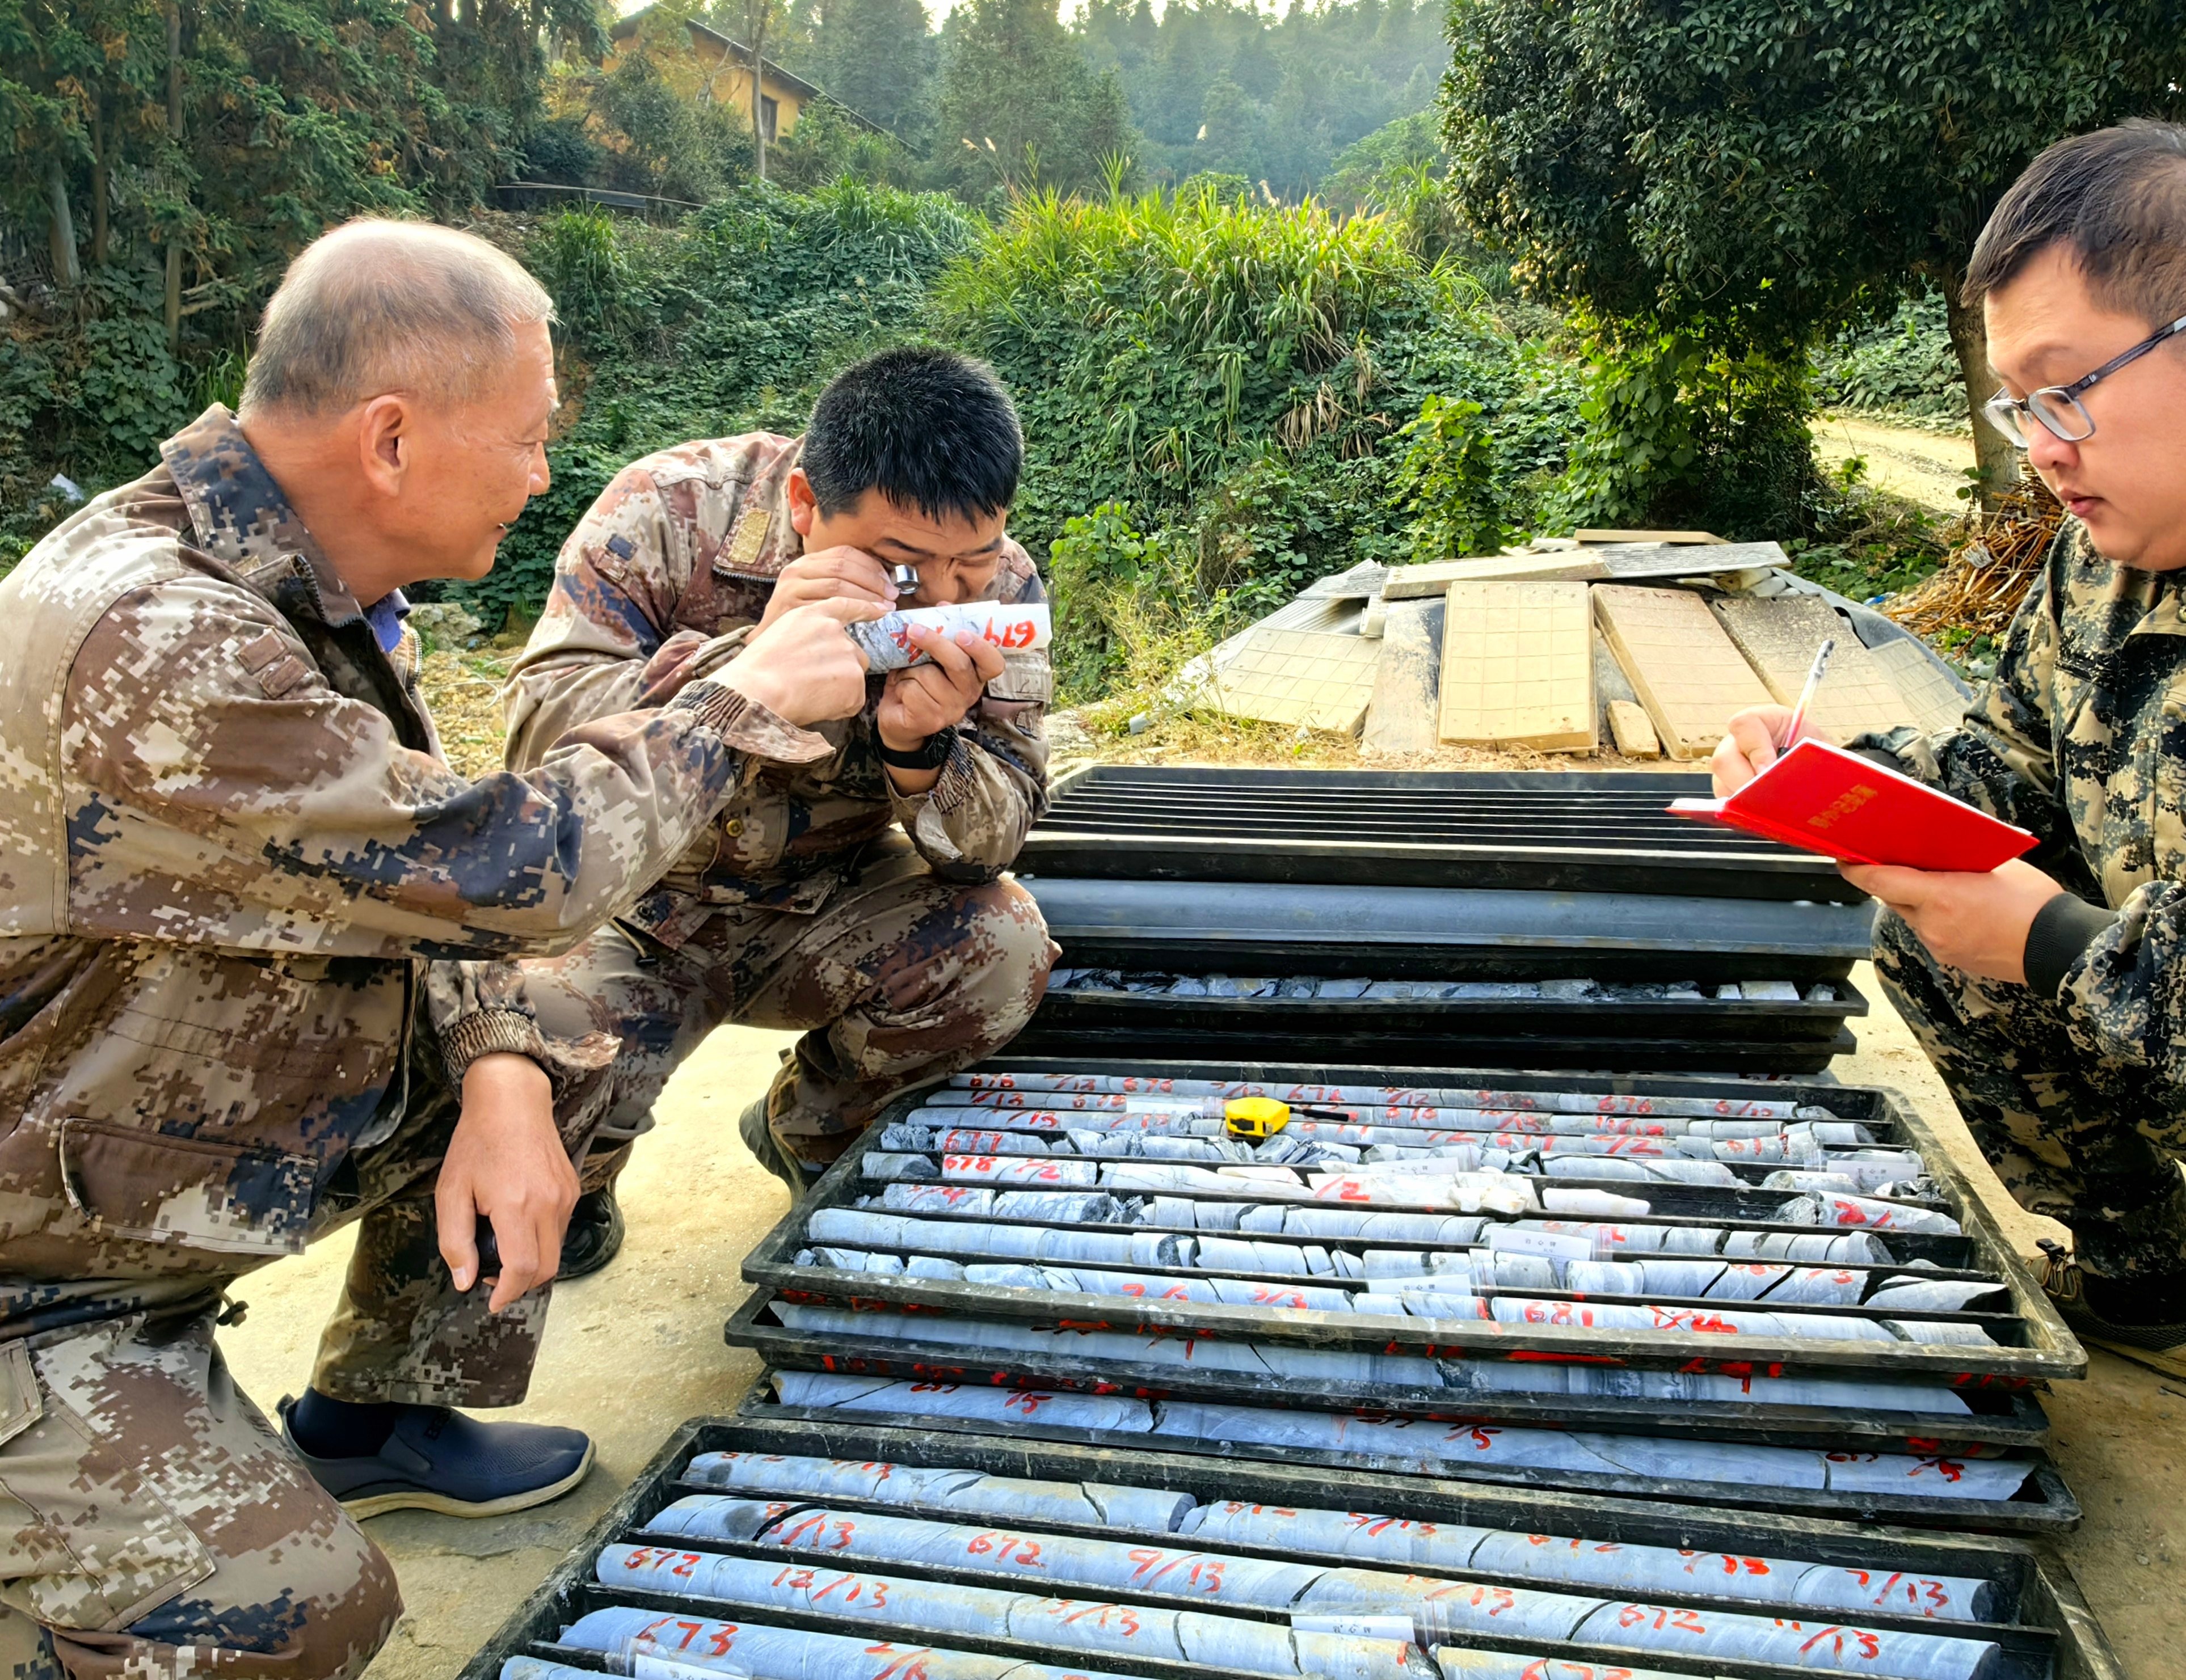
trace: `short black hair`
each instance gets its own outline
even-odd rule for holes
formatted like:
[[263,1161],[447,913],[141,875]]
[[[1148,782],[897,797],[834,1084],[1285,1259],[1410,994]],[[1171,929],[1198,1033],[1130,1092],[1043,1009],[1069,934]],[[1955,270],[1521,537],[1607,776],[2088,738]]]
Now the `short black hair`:
[[2010,282],[2042,251],[2060,244],[2069,248],[2097,298],[2108,307],[2141,317],[2152,329],[2186,313],[2186,126],[2137,120],[2057,142],[2038,155],[1999,201],[1975,245],[1961,296],[1969,307]]
[[994,370],[979,361],[935,346],[887,349],[838,372],[820,395],[805,435],[801,461],[821,511],[832,516],[850,509],[867,490],[877,489],[890,501],[927,516],[991,517],[1006,512],[1015,495],[1023,462],[1023,438],[1013,402]]

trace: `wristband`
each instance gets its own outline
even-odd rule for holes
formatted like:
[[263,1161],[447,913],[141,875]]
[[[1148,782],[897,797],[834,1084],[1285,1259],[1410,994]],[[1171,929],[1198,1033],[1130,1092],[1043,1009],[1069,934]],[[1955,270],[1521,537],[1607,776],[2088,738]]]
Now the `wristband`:
[[885,764],[906,770],[937,770],[947,763],[955,749],[956,731],[945,730],[930,736],[918,748],[909,751],[897,751],[876,736],[880,757]]

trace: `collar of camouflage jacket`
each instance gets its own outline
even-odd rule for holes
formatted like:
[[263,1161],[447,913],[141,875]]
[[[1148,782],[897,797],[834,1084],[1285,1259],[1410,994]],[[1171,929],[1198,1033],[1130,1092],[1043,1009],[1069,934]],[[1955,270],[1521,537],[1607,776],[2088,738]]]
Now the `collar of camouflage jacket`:
[[2061,624],[2070,619],[2077,625],[2072,639],[2085,644],[2091,635],[2095,643],[2114,647],[2118,638],[2137,636],[2186,636],[2186,603],[2175,574],[2148,571],[2110,560],[2094,547],[2090,532],[2078,520],[2068,518],[2049,557],[2048,571],[2039,586],[2047,588],[2052,616]]
[[[272,599],[272,588],[283,574],[293,574],[308,585],[302,592],[322,622],[337,628],[361,619],[364,612],[248,441],[230,410],[216,403],[160,446],[162,456],[185,504],[202,550],[233,568],[241,580]],[[298,602],[285,598],[274,603],[292,613]]]

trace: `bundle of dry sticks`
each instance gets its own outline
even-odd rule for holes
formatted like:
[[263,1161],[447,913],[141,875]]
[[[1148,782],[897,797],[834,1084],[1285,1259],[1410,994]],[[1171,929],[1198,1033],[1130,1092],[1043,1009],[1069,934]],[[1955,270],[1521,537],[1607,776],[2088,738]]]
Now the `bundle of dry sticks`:
[[2026,478],[2004,498],[2001,507],[1970,525],[1947,564],[1923,583],[1884,608],[1890,617],[1920,636],[1932,639],[1953,627],[1962,626],[1976,635],[2002,635],[2038,572],[2063,518],[2062,507],[2037,478]]

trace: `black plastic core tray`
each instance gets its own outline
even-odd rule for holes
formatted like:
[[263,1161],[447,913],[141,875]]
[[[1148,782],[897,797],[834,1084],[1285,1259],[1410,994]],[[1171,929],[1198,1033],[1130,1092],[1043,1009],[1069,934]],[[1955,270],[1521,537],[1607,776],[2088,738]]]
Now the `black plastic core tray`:
[[[1691,1096],[1729,1101],[1773,1100],[1819,1106],[1919,1152],[1940,1193],[1936,1204],[1959,1222],[1963,1235],[1879,1232],[1898,1265],[1922,1258],[1943,1269],[1997,1279],[2008,1290],[2009,1310],[1977,1313],[1895,1313],[1895,1317],[1951,1319],[1981,1324],[1993,1338],[1989,1344],[1932,1344],[1650,1331],[1476,1320],[1404,1319],[1017,1288],[795,1265],[814,1211],[849,1206],[877,1187],[860,1176],[865,1151],[854,1145],[749,1254],[743,1268],[747,1280],[813,1300],[880,1303],[970,1317],[1056,1320],[1135,1333],[1158,1329],[1231,1338],[1469,1359],[1556,1358],[1744,1375],[1756,1366],[1815,1375],[1867,1374],[1940,1381],[1958,1388],[2008,1387],[2084,1375],[2086,1356],[1912,1105],[1890,1089],[1780,1080],[1524,1073],[1466,1069],[1102,1061],[1082,1055],[1056,1061],[1005,1056],[982,1064],[978,1072],[1092,1072],[1162,1078],[1589,1092],[1599,1095]],[[1533,1179],[1535,1187],[1597,1188],[1648,1200],[1651,1213],[1614,1224],[1676,1224],[1682,1218],[1751,1229],[1810,1232],[1828,1228],[1780,1224],[1773,1217],[1794,1192],[1601,1179]],[[924,1092],[894,1102],[865,1134],[876,1144],[883,1127],[916,1111]],[[1268,1201],[1242,1188],[1231,1201]],[[1881,1317],[1875,1309],[1841,1308],[1855,1316]],[[1450,1212],[1421,1201],[1411,1211]],[[1330,1285],[1332,1279],[1274,1280]]]
[[1831,1000],[1764,1000],[1621,997],[1409,1000],[1184,997],[1121,988],[1051,988],[1012,1049],[1016,1055],[1194,1055],[1215,1044],[1233,1057],[1365,1056],[1398,1061],[1458,1054],[1535,1067],[1596,1068],[1607,1061],[1629,1072],[1707,1068],[1732,1073],[1813,1074],[1857,1045],[1845,1022],[1868,1013],[1868,1002],[1847,980],[1836,979]]
[[[1445,1458],[1138,1433],[1048,1424],[921,1414],[915,1420],[922,1430],[995,1434],[1013,1439],[1097,1445],[1124,1453],[1150,1452],[1217,1459],[1227,1464],[1286,1464],[1320,1476],[1323,1487],[1350,1487],[1358,1471],[1427,1478],[1432,1481],[1626,1498],[1689,1508],[1793,1513],[1807,1517],[1864,1523],[1885,1522],[1971,1533],[2037,1534],[2069,1532],[2079,1526],[2084,1512],[2052,1462],[2042,1454],[2024,1455],[2032,1470],[2019,1492],[2006,1500],[1958,1499],[1667,1479],[1632,1473],[1614,1475],[1508,1464],[1470,1465]],[[843,1417],[848,1408],[782,1404],[764,1379],[744,1402],[739,1414],[758,1420],[791,1419],[816,1421]],[[1453,1436],[1477,1425],[1454,1420],[1447,1427]],[[1019,1391],[1028,1397],[1057,1391],[1051,1386]],[[1354,1509],[1359,1498],[1347,1492],[1342,1498]]]
[[[1057,1322],[1054,1352],[1017,1352],[889,1336],[820,1334],[788,1326],[773,1303],[850,1306],[864,1322],[901,1309],[868,1299],[844,1300],[792,1291],[759,1291],[731,1318],[725,1334],[729,1344],[751,1348],[776,1368],[906,1380],[1281,1407],[1302,1403],[1449,1422],[1583,1431],[1958,1459],[2030,1453],[2043,1449],[2050,1429],[2046,1414],[2030,1393],[1995,1389],[1961,1391],[1970,1413],[1903,1413],[1752,1403],[1625,1399],[1556,1392],[1487,1392],[1373,1382],[1312,1381],[1208,1367],[1072,1356],[1070,1329]],[[916,1311],[910,1319],[922,1323],[946,1316]]]
[[[557,1645],[562,1627],[593,1610],[615,1604],[909,1643],[905,1632],[866,1616],[765,1609],[597,1584],[592,1565],[603,1548],[621,1541],[647,1542],[647,1520],[680,1496],[703,1490],[681,1480],[697,1453],[726,1451],[967,1469],[1004,1476],[1133,1485],[1174,1491],[1208,1504],[1235,1500],[1297,1508],[1337,1506],[1413,1522],[1459,1524],[1613,1543],[1654,1545],[1884,1570],[1921,1577],[1971,1576],[1992,1582],[1993,1622],[1959,1622],[1861,1612],[1860,1627],[1917,1632],[1963,1632],[1998,1645],[1998,1680],[2126,1680],[2063,1564],[2043,1551],[2009,1539],[1974,1540],[1816,1521],[1790,1515],[1704,1509],[1632,1499],[1492,1487],[1357,1469],[1337,1481],[1314,1466],[1233,1460],[1013,1435],[905,1429],[853,1420],[739,1417],[694,1420],[680,1428],[604,1516],[462,1671],[461,1680],[496,1680],[508,1657],[527,1654],[605,1673],[617,1671],[604,1654]],[[1630,1649],[1466,1634],[1447,1643],[1533,1651],[1607,1674],[1634,1664],[1675,1672],[1779,1680],[1813,1671],[1718,1658],[1643,1655]],[[1230,1671],[1189,1664],[1057,1652],[995,1632],[929,1636],[933,1644],[1079,1668],[1135,1669],[1157,1680],[1227,1680]],[[1761,1602],[1651,1590],[1648,1599],[1701,1616],[1712,1610],[1769,1615]],[[1445,1571],[1455,1578],[1617,1596],[1612,1590],[1474,1571]],[[1225,1551],[1339,1564],[1356,1560],[1224,1542]],[[876,1571],[1010,1584],[934,1568],[889,1563]],[[764,1545],[677,1541],[677,1544],[757,1558],[778,1554]],[[1112,1600],[1169,1607],[1176,1598],[1152,1591],[1107,1593]],[[1113,1539],[1117,1532],[1056,1522],[1056,1530]],[[907,1515],[961,1520],[960,1512],[892,1506]],[[861,1507],[856,1497],[828,1494],[829,1506]],[[799,1565],[816,1561],[812,1552],[782,1552]]]
[[1554,891],[1360,884],[1348,878],[1313,882],[1199,882],[1141,877],[1040,875],[1026,871],[1018,879],[1036,900],[1068,967],[1242,975],[1455,980],[1585,978],[1602,982],[1718,983],[1750,979],[1836,983],[1870,953],[1874,906],[1806,898],[1741,899],[1607,889]]
[[1856,903],[1859,898],[1825,859],[1726,829],[1669,815],[1673,798],[1709,794],[1706,774],[1668,772],[1393,772],[1092,764],[1059,780],[1017,861],[1020,873],[1071,876],[1488,888],[1555,892],[1658,893]]

